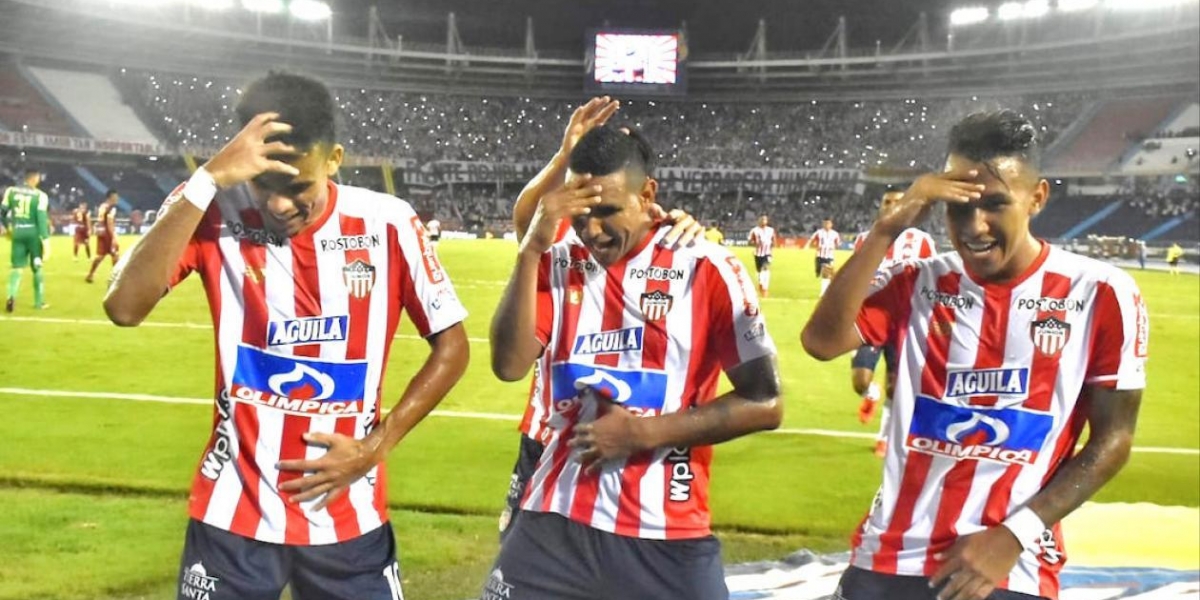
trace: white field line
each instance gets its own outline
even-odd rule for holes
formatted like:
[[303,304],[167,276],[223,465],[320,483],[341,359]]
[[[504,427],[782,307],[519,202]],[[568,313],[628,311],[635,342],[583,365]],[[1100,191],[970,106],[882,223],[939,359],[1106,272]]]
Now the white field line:
[[[194,405],[212,405],[212,399],[174,397],[168,396],[106,392],[93,392],[58,390],[43,390],[20,388],[0,388],[0,396],[87,398]],[[830,437],[848,439],[874,439],[876,435],[863,432],[853,432],[819,429],[783,428],[770,432],[777,435],[796,435]],[[435,410],[431,415],[439,417],[477,419],[499,421],[520,422],[520,415],[467,411]],[[1132,448],[1134,452],[1143,453],[1184,455],[1195,456],[1200,454],[1200,449],[1156,447],[1139,447]]]

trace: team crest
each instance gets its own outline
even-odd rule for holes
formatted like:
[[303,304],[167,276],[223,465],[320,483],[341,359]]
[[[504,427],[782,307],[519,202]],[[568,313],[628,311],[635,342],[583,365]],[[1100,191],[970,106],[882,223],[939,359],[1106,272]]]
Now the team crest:
[[1051,316],[1031,323],[1031,337],[1040,354],[1051,357],[1057,356],[1069,340],[1071,328],[1070,324],[1055,317]]
[[672,307],[673,303],[673,297],[659,290],[642,294],[640,300],[640,307],[646,321],[655,321],[663,319]]
[[346,265],[343,269],[343,279],[352,297],[360,298],[364,298],[368,296],[372,289],[375,282],[376,274],[376,268],[361,259],[357,259],[351,263]]

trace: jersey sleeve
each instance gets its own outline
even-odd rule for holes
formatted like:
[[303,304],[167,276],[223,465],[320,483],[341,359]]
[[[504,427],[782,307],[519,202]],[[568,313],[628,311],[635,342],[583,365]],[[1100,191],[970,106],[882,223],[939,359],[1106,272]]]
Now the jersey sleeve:
[[755,290],[742,263],[731,254],[716,255],[701,263],[700,277],[705,280],[697,282],[696,293],[707,294],[709,308],[707,330],[710,347],[715,348],[722,367],[726,372],[746,362],[765,356],[776,354],[776,347],[766,327],[765,319],[760,310]]
[[1092,336],[1085,383],[1121,390],[1142,390],[1146,384],[1145,364],[1148,358],[1149,326],[1148,312],[1139,290],[1132,278],[1122,272],[1116,277],[1099,284],[1095,296],[1095,307],[1092,317]]
[[35,211],[35,216],[38,234],[40,238],[44,240],[50,238],[50,220],[48,211],[49,203],[49,197],[43,192],[38,192],[38,204]]
[[419,217],[405,203],[405,222],[398,224],[398,241],[403,259],[401,263],[403,269],[400,301],[422,337],[428,337],[449,328],[465,319],[468,313],[459,299],[447,273],[441,264],[433,244],[428,241],[424,227]]
[[920,269],[912,263],[901,263],[889,269],[878,271],[871,285],[871,291],[859,311],[855,324],[860,337],[865,344],[877,347],[882,346],[895,339],[901,325],[907,321],[912,309],[912,292]]

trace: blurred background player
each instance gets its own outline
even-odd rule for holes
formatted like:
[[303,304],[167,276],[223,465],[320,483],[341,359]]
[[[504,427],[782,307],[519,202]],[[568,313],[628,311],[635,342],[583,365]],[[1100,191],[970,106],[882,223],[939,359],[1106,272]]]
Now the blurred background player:
[[78,251],[82,245],[87,259],[92,259],[90,244],[91,230],[91,216],[86,202],[82,200],[72,214],[73,230],[73,260],[78,261]]
[[839,233],[833,229],[833,220],[828,218],[823,221],[822,228],[814,233],[808,242],[807,247],[817,246],[817,255],[815,261],[815,268],[816,276],[822,279],[819,296],[824,296],[834,272],[833,267],[836,249],[841,245],[841,239]]
[[[712,536],[707,501],[712,445],[777,426],[783,417],[774,347],[741,264],[726,249],[703,242],[675,250],[662,242],[670,229],[651,213],[658,185],[652,174],[654,152],[643,140],[609,125],[587,132],[570,153],[568,181],[540,201],[491,326],[492,371],[503,381],[521,381],[533,366],[553,402],[545,431],[545,448],[521,501],[521,511],[504,541],[482,598],[503,597],[542,599],[608,600],[613,598],[727,600],[719,542]],[[734,386],[731,392],[717,395],[717,378],[723,370]],[[562,220],[570,218],[574,229],[556,244]],[[633,315],[625,326],[620,315]]]
[[761,215],[758,221],[758,225],[751,230],[748,237],[749,242],[754,248],[759,295],[763,298],[767,297],[770,280],[770,266],[772,258],[772,251],[776,241],[776,232],[774,228],[769,226],[769,219],[768,215]]
[[[856,352],[852,360],[851,380],[854,390],[862,399],[858,413],[859,421],[864,424],[870,421],[876,410],[880,396],[880,388],[874,381],[874,372],[881,354],[884,358],[886,369],[886,397],[883,407],[878,435],[874,447],[875,456],[883,457],[886,450],[887,431],[890,424],[891,404],[896,373],[895,348],[890,345],[875,347],[864,344]],[[879,271],[887,271],[898,263],[932,256],[935,252],[935,242],[930,235],[916,227],[910,227],[901,234],[891,246],[879,267]],[[878,215],[882,216],[888,213],[892,207],[903,195],[902,190],[888,190],[881,199]],[[869,231],[863,231],[856,238],[853,251],[858,252],[869,235]]]
[[440,221],[433,217],[426,225],[427,234],[430,242],[435,245],[440,241],[442,231],[442,227]]
[[724,245],[725,236],[719,229],[717,222],[713,221],[709,227],[705,229],[704,235],[704,239],[712,243],[719,245]]
[[23,269],[28,266],[33,271],[34,289],[34,306],[38,309],[48,308],[44,296],[44,283],[43,262],[50,254],[49,244],[50,226],[48,211],[49,197],[38,188],[42,177],[40,170],[31,168],[24,171],[23,185],[8,187],[3,198],[3,209],[7,234],[11,240],[11,270],[9,276],[5,309],[10,313],[14,310],[15,298],[18,292]]
[[1177,243],[1172,243],[1166,253],[1166,260],[1169,266],[1169,270],[1172,275],[1176,275],[1179,274],[1179,262],[1184,253],[1183,248]]
[[105,198],[98,208],[96,220],[94,224],[97,243],[97,249],[88,274],[85,279],[86,283],[92,283],[97,269],[106,256],[110,256],[112,265],[116,265],[119,259],[119,248],[115,223],[119,196],[117,191],[111,189],[106,192]]

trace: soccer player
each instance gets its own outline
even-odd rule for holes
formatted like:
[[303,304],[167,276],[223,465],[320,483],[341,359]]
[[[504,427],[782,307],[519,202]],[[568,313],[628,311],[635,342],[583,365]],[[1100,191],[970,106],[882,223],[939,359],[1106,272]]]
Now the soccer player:
[[[606,96],[593,98],[575,109],[569,119],[560,148],[537,175],[524,187],[513,207],[513,221],[517,239],[524,240],[542,197],[558,189],[563,183],[567,174],[569,157],[575,146],[585,133],[606,123],[619,108],[619,102]],[[521,437],[504,508],[500,516],[499,527],[502,539],[511,526],[512,518],[518,514],[520,498],[544,449],[543,445],[548,435],[545,425],[549,414],[546,396],[540,393],[541,386],[536,369],[528,403],[520,425]],[[679,209],[664,212],[658,204],[651,204],[650,209],[652,217],[675,226],[664,236],[664,245],[673,249],[690,244],[704,230],[691,216]],[[571,229],[570,219],[561,219],[554,241],[561,241]],[[641,136],[628,128],[619,129],[642,144]]]
[[712,243],[719,245],[724,245],[725,236],[720,230],[717,223],[715,221],[704,231],[704,239]]
[[[883,407],[879,431],[874,447],[875,455],[881,457],[885,455],[887,434],[890,422],[892,396],[896,372],[895,351],[892,345],[877,347],[864,344],[856,351],[851,364],[851,382],[856,394],[862,398],[858,413],[860,422],[865,424],[870,421],[876,410],[880,397],[880,387],[873,381],[875,368],[882,353],[886,366],[886,398]],[[934,254],[935,244],[931,236],[916,227],[910,227],[900,234],[889,249],[879,267],[880,271],[886,271],[898,263],[929,257]],[[879,216],[887,214],[891,208],[903,195],[903,191],[889,190],[881,197]],[[858,233],[853,250],[858,252],[869,235],[869,231]]]
[[1179,275],[1179,262],[1184,253],[1183,248],[1176,243],[1173,243],[1168,249],[1166,253],[1166,260],[1169,266],[1169,272],[1173,275]]
[[[779,425],[782,415],[774,348],[743,266],[726,250],[703,241],[674,250],[661,244],[669,226],[657,224],[649,209],[657,191],[649,145],[609,125],[589,130],[570,154],[568,182],[541,199],[491,327],[493,373],[505,381],[520,380],[534,364],[551,408],[545,431],[546,445],[485,588],[484,597],[607,599],[686,598],[696,600],[728,598],[717,540],[711,536],[707,499],[711,445]],[[730,377],[734,390],[717,398],[716,385],[721,369]],[[573,229],[556,244],[556,231],[562,219],[572,218]]]
[[97,252],[85,281],[89,283],[93,283],[95,272],[106,256],[110,257],[114,269],[119,259],[119,248],[115,223],[117,204],[119,196],[117,191],[111,189],[106,192],[105,198],[98,208],[95,224],[95,230],[97,242]]
[[23,269],[29,267],[33,271],[34,289],[34,303],[36,310],[50,307],[45,301],[45,288],[43,263],[50,255],[49,239],[50,229],[48,210],[49,200],[47,195],[38,188],[42,178],[41,172],[33,167],[25,170],[22,185],[7,188],[2,199],[7,233],[11,240],[11,267],[7,289],[6,312],[13,312]]
[[833,221],[829,219],[824,219],[822,228],[813,234],[807,244],[809,248],[817,245],[817,254],[815,262],[816,277],[821,278],[820,297],[824,296],[830,284],[833,274],[833,264],[837,247],[841,245],[841,239],[839,233],[833,229]]
[[[193,481],[178,598],[274,599],[288,583],[295,598],[394,600],[402,597],[392,529],[387,522],[385,457],[440,401],[462,375],[468,360],[468,342],[461,323],[466,314],[411,205],[395,197],[332,182],[345,153],[334,137],[335,106],[327,87],[310,78],[275,72],[248,85],[235,110],[244,129],[166,200],[157,221],[123,262],[103,306],[118,325],[140,324],[164,294],[192,271],[200,274],[212,312],[217,352],[213,431]],[[380,392],[387,356],[403,310],[429,344],[429,353],[388,415],[382,417]]]
[[92,259],[90,246],[91,228],[91,216],[86,202],[81,201],[77,207],[73,212],[72,219],[74,225],[73,260],[77,262],[79,248],[82,246],[85,251],[86,259]]
[[[1037,167],[1039,150],[1034,124],[1010,110],[970,115],[951,128],[945,172],[920,176],[888,213],[878,219],[861,250],[850,258],[805,327],[801,339],[809,354],[826,361],[865,344],[897,344],[899,367],[883,484],[868,515],[853,535],[851,565],[841,580],[839,599],[1004,600],[1058,597],[1058,576],[1066,559],[1059,523],[1116,475],[1129,456],[1145,375],[1149,322],[1134,279],[1116,267],[1062,250],[1032,236],[1028,224],[1048,201],[1049,186]],[[946,224],[955,252],[900,265],[877,277],[877,267],[898,235],[921,220],[938,201],[946,204]],[[1075,451],[1085,423],[1090,431],[1080,452]]]
[[427,222],[426,227],[429,240],[435,247],[440,240],[441,234],[441,222],[435,218]]
[[748,236],[749,243],[754,246],[755,262],[759,295],[764,298],[768,295],[770,276],[770,265],[772,258],[772,250],[776,243],[776,231],[769,224],[769,218],[766,214],[759,217],[757,226],[752,229]]

